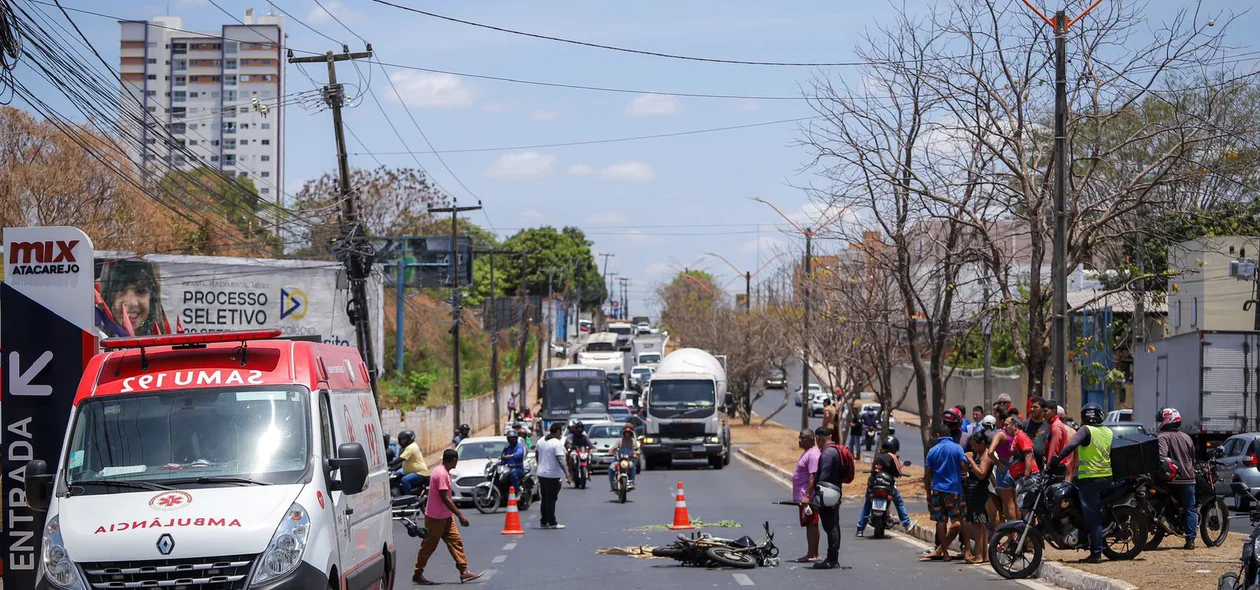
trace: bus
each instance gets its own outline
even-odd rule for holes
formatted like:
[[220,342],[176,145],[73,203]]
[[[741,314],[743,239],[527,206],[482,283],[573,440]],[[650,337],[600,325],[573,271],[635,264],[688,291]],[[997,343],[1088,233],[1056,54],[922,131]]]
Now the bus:
[[544,432],[555,422],[567,422],[573,416],[585,414],[607,414],[611,392],[607,379],[607,374],[603,369],[574,365],[564,367],[550,368],[544,371],[540,392],[542,407],[540,417]]

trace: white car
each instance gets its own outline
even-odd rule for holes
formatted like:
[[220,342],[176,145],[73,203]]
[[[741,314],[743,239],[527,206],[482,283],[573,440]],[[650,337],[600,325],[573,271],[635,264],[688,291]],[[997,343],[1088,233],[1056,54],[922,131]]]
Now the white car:
[[833,401],[833,395],[824,391],[816,384],[811,384],[809,403],[809,412],[811,416],[817,415],[820,416],[824,414],[824,410],[828,401]]
[[[486,480],[485,473],[486,464],[497,462],[507,444],[504,436],[489,436],[487,437],[471,437],[461,441],[456,448],[459,458],[457,466],[451,473],[453,499],[458,503],[472,503],[474,487]],[[536,456],[531,448],[527,452],[525,465],[527,476],[536,477]],[[538,486],[534,486],[536,499],[539,496]]]
[[632,368],[630,379],[630,384],[631,388],[637,391],[642,391],[642,387],[646,380],[650,379],[650,375],[654,372],[655,366],[637,365]]
[[[822,385],[815,383],[809,383],[809,397],[811,400],[816,393],[823,393]],[[795,404],[797,407],[804,405],[805,398],[800,387],[797,387]]]

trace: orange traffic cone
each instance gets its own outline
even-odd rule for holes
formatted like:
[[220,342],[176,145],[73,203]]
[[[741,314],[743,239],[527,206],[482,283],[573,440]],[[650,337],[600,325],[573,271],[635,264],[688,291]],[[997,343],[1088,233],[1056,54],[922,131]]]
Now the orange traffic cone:
[[680,480],[678,484],[676,498],[673,523],[669,528],[672,530],[684,530],[693,529],[686,504],[683,484]]
[[510,486],[505,521],[505,527],[501,533],[503,535],[523,535],[524,531],[521,524],[517,503],[515,488]]

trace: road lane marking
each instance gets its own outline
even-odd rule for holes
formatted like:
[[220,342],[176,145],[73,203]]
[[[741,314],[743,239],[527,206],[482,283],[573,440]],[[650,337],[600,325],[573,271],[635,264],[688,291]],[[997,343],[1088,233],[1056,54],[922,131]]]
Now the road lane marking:
[[483,575],[481,581],[483,584],[488,581],[493,577],[497,570],[495,569],[487,569],[483,571]]
[[495,557],[494,557],[491,562],[492,563],[496,564],[501,563],[505,561],[507,556],[505,555],[500,555]]
[[502,550],[508,551],[513,550],[517,545],[516,541],[512,543],[509,543],[504,546]]
[[751,586],[755,583],[750,579],[748,575],[741,573],[734,573],[733,576],[737,583],[741,586]]

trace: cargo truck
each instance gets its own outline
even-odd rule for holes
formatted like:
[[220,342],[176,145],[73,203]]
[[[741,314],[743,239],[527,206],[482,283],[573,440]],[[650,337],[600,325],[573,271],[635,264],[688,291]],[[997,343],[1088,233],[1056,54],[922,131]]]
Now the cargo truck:
[[647,469],[670,466],[674,460],[705,459],[714,469],[720,469],[731,462],[730,429],[724,407],[731,402],[728,392],[724,357],[717,357],[701,349],[685,348],[671,353],[664,358],[653,375],[641,399],[646,411],[646,433],[642,441],[641,449]]
[[1135,355],[1133,419],[1154,431],[1156,412],[1167,407],[1177,408],[1182,416],[1182,431],[1193,437],[1202,456],[1205,451],[1235,434],[1260,431],[1260,393],[1257,389],[1260,370],[1260,331],[1198,331],[1158,340]]

